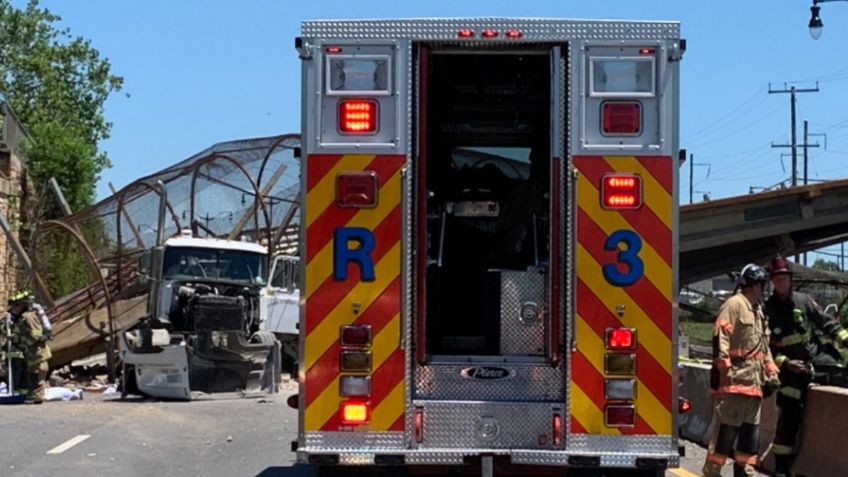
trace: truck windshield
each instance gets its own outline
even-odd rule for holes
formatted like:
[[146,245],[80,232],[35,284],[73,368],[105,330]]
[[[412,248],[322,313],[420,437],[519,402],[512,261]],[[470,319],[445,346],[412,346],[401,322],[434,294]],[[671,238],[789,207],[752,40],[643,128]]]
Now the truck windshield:
[[262,254],[243,251],[185,247],[170,247],[165,250],[163,267],[165,279],[182,279],[189,278],[213,280],[220,279],[239,281],[251,284],[264,285],[266,275],[266,257]]

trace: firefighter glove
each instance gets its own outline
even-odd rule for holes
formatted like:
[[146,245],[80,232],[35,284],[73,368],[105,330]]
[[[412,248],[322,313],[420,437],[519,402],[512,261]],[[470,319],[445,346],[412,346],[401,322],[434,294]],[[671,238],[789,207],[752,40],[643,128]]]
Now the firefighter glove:
[[797,374],[809,374],[810,370],[806,363],[800,360],[789,360],[786,364],[787,369],[791,372]]
[[771,375],[767,380],[765,384],[766,392],[767,395],[771,395],[779,389],[781,385],[781,381],[779,379],[777,375]]

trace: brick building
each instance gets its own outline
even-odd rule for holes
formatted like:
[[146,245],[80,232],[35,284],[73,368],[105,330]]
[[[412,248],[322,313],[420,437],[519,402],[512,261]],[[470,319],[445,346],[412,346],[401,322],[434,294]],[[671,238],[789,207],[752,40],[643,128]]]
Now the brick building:
[[[11,226],[13,233],[17,234],[20,227],[20,214],[22,202],[26,199],[23,184],[25,180],[23,169],[25,161],[21,153],[23,140],[30,138],[27,132],[6,102],[0,100],[0,211]],[[0,233],[0,297],[8,296],[17,286],[18,269],[17,265],[18,261],[13,249],[10,245],[5,234]]]

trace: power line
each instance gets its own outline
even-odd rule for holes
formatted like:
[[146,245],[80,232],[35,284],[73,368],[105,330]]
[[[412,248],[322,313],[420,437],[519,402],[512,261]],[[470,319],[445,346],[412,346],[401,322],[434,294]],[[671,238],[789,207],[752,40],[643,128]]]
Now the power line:
[[724,128],[727,126],[726,119],[734,115],[737,119],[742,116],[743,116],[768,100],[768,96],[764,95],[762,100],[749,108],[742,113],[737,115],[736,112],[752,101],[763,94],[759,91],[735,107],[706,126],[699,128],[697,133],[691,138],[687,138],[687,140],[694,140],[712,134],[711,129],[717,125],[722,124]]
[[773,109],[768,111],[768,112],[749,123],[741,127],[737,127],[732,131],[714,139],[710,139],[702,142],[694,141],[694,143],[687,143],[688,147],[698,146],[702,146],[715,143],[743,132],[747,130],[766,119],[772,117],[775,112],[781,109],[782,105],[778,105]]

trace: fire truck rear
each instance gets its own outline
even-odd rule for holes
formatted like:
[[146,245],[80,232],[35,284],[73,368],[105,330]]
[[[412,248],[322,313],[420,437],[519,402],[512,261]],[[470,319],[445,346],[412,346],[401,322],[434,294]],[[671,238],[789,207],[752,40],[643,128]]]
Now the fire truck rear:
[[300,324],[298,461],[330,468],[354,465],[433,466],[470,464],[488,476],[502,465],[552,467],[563,473],[611,471],[626,475],[663,475],[665,468],[678,466],[676,359],[677,224],[679,65],[685,47],[676,22],[490,18],[304,22],[296,46],[302,61],[303,304]]

